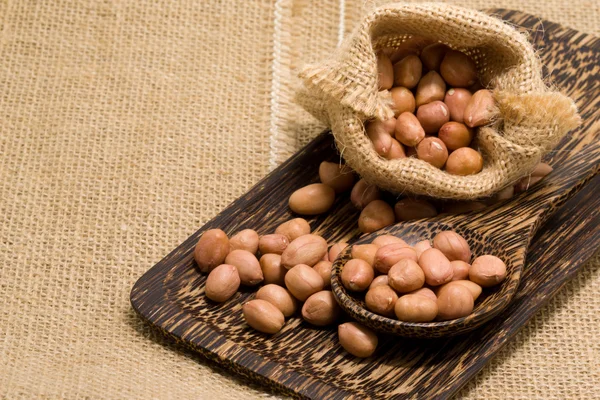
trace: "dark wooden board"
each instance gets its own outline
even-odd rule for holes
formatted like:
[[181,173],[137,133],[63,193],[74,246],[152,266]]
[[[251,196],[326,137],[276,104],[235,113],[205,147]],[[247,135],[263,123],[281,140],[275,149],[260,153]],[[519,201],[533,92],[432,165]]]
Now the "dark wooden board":
[[[527,255],[528,264],[513,304],[496,318],[469,334],[450,338],[423,340],[381,336],[379,349],[371,358],[360,360],[343,351],[338,344],[335,329],[317,329],[296,318],[289,320],[282,331],[271,337],[252,330],[243,322],[240,305],[252,295],[253,291],[244,291],[222,305],[207,302],[203,294],[204,276],[200,275],[194,265],[192,255],[193,247],[204,230],[220,227],[230,234],[250,227],[262,234],[272,232],[278,224],[292,217],[286,206],[288,197],[296,188],[318,180],[318,162],[337,158],[330,135],[322,134],[213,219],[140,278],[130,293],[134,310],[144,319],[163,333],[232,371],[281,392],[298,397],[319,398],[446,398],[453,394],[484,366],[551,297],[565,284],[600,245],[600,177],[595,178],[557,212],[537,234]],[[494,10],[494,14],[528,30],[553,82],[577,102],[584,120],[583,126],[564,140],[547,160],[557,168],[573,153],[600,137],[600,40],[533,16],[514,11]],[[349,203],[347,195],[338,198],[332,212],[310,220],[312,228],[331,242],[357,236],[356,221],[358,214]]]

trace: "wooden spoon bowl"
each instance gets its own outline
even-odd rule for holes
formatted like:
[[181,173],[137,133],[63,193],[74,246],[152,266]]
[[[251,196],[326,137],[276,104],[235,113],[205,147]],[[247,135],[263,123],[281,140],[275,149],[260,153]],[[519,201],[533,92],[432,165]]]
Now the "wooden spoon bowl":
[[333,264],[332,277],[332,290],[341,306],[350,316],[376,331],[411,337],[428,338],[457,335],[471,331],[492,318],[509,305],[517,290],[525,267],[527,250],[531,240],[538,229],[548,217],[590,179],[596,175],[600,167],[600,143],[596,142],[587,146],[584,150],[572,157],[531,190],[502,203],[481,210],[459,215],[442,215],[434,218],[393,225],[363,237],[353,244],[369,244],[379,235],[390,234],[401,238],[411,245],[423,240],[432,239],[439,231],[454,230],[468,241],[474,258],[486,254],[497,256],[507,264],[507,277],[500,285],[484,290],[470,315],[454,320],[424,323],[406,322],[378,315],[366,309],[362,295],[349,292],[342,284],[340,276],[346,262],[351,259],[351,245],[342,251]]

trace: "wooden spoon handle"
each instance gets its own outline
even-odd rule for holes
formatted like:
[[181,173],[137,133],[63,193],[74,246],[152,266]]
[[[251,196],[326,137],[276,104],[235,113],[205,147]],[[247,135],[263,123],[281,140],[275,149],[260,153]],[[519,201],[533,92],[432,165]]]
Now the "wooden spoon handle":
[[570,157],[539,183],[529,190],[514,198],[503,206],[504,209],[513,209],[526,218],[533,217],[537,219],[535,228],[533,233],[566,201],[579,190],[600,171],[600,140],[597,140]]

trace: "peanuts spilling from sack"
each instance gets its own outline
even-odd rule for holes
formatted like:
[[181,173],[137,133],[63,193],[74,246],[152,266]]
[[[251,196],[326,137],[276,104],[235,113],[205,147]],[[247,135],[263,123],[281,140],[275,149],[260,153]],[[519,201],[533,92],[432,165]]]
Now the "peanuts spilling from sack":
[[[222,229],[210,229],[203,233],[194,249],[194,258],[201,272],[208,273],[204,290],[206,297],[215,302],[226,302],[234,297],[241,285],[258,288],[253,299],[242,305],[242,313],[247,324],[255,330],[273,335],[283,328],[287,319],[299,313],[308,324],[321,327],[334,325],[342,320],[342,312],[330,288],[332,263],[349,244],[341,241],[329,246],[325,239],[313,233],[307,220],[296,218],[279,225],[274,233],[260,236],[254,230],[244,229],[229,238]],[[482,289],[500,284],[506,275],[506,266],[499,258],[488,255],[477,257],[470,265],[471,251],[466,240],[454,232],[439,232],[433,239],[433,247],[427,239],[411,247],[402,240],[390,235],[380,236],[370,244],[352,246],[351,253],[352,259],[345,264],[341,276],[343,286],[354,292],[366,292],[365,300],[368,310],[387,317],[395,317],[404,321],[420,322],[455,319],[470,314]],[[338,326],[339,343],[348,352],[358,357],[369,357],[376,349],[378,340],[376,333],[356,322],[345,322]]]
[[514,194],[522,192],[541,180],[552,171],[552,167],[544,163],[539,163],[530,174],[516,182],[514,186],[508,186],[491,197],[477,201],[443,202],[438,200],[423,198],[411,198],[407,197],[398,199],[361,179],[357,179],[352,169],[345,165],[331,162],[324,161],[320,163],[319,171],[320,183],[311,184],[297,190],[289,197],[289,206],[291,210],[300,215],[317,215],[328,211],[333,205],[337,196],[350,191],[350,200],[355,207],[361,211],[358,221],[359,230],[364,233],[370,233],[398,222],[433,217],[443,213],[461,213],[484,208],[489,205],[499,201],[511,198]]
[[448,173],[456,175],[469,175],[476,174],[482,170],[484,161],[482,155],[475,149],[471,147],[477,128],[493,121],[497,115],[497,109],[491,92],[480,85],[475,64],[471,58],[462,52],[451,49],[439,42],[421,49],[420,54],[407,54],[393,65],[391,60],[396,58],[394,53],[389,57],[383,52],[378,54],[379,90],[389,90],[393,101],[394,117],[388,120],[370,120],[365,125],[366,133],[372,142],[375,150],[381,156],[389,160],[414,156],[429,163],[437,168],[444,168]]

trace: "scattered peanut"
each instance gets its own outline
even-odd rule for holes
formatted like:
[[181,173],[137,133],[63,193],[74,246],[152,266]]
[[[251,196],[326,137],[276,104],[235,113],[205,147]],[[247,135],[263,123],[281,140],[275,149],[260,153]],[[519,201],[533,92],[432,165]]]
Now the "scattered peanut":
[[285,276],[285,284],[287,288],[293,295],[297,299],[304,302],[308,297],[317,292],[323,290],[324,282],[321,276],[312,268],[304,264],[298,264],[287,272]]
[[285,318],[282,312],[274,305],[264,300],[256,299],[250,301],[243,305],[242,309],[244,317],[248,325],[261,332],[272,334],[279,332],[285,323]]
[[203,233],[196,245],[194,251],[194,258],[201,272],[209,272],[216,267],[224,262],[226,257],[230,250],[229,240],[225,232],[220,229],[211,229]]
[[297,237],[311,233],[311,229],[310,226],[306,220],[302,218],[296,218],[285,222],[278,226],[275,231],[276,234],[281,234],[286,236],[290,242],[296,239]]
[[331,162],[324,161],[320,163],[319,171],[319,175],[321,182],[333,188],[336,194],[342,193],[351,189],[354,183],[354,177],[352,169],[346,166]]
[[281,263],[285,268],[289,269],[299,264],[304,264],[312,267],[323,258],[327,251],[327,241],[318,235],[308,234],[297,238],[290,243],[282,253]]
[[356,357],[365,358],[370,356],[375,352],[378,342],[377,335],[369,329],[355,322],[348,322],[338,326],[338,336],[340,344],[345,350]]
[[364,233],[370,233],[390,225],[394,223],[395,217],[393,210],[384,200],[374,200],[363,209],[359,217],[358,224],[360,231]]
[[261,256],[259,261],[264,278],[264,284],[276,284],[282,286],[284,285],[284,278],[287,271],[281,264],[281,255],[275,254],[265,254]]
[[341,310],[331,291],[327,290],[323,290],[313,294],[307,299],[302,308],[302,316],[304,320],[313,325],[320,326],[324,326],[332,324],[337,320],[341,312]]
[[321,183],[314,183],[316,184],[311,184],[295,191],[289,198],[289,206],[292,211],[302,215],[314,215],[323,213],[331,208],[335,200],[335,191],[330,187]]
[[256,299],[259,299],[267,301],[277,307],[285,317],[291,317],[296,311],[298,306],[297,301],[289,291],[279,285],[271,284],[267,284],[259,289],[256,294]]
[[229,253],[225,259],[225,264],[229,264],[235,266],[237,269],[241,283],[247,286],[255,286],[262,282],[264,278],[260,264],[255,255],[245,250],[234,250]]
[[221,264],[212,270],[208,276],[205,285],[205,293],[208,298],[216,302],[224,302],[233,296],[237,291],[240,285],[240,278],[237,270],[235,266],[226,264]]
[[253,254],[257,252],[258,248],[259,238],[258,234],[255,230],[249,229],[245,229],[232,236],[229,240],[230,247],[230,251],[238,249],[246,250]]
[[258,244],[259,249],[262,254],[269,254],[269,253],[281,255],[286,248],[289,244],[289,240],[287,236],[280,234],[268,234],[260,237]]

